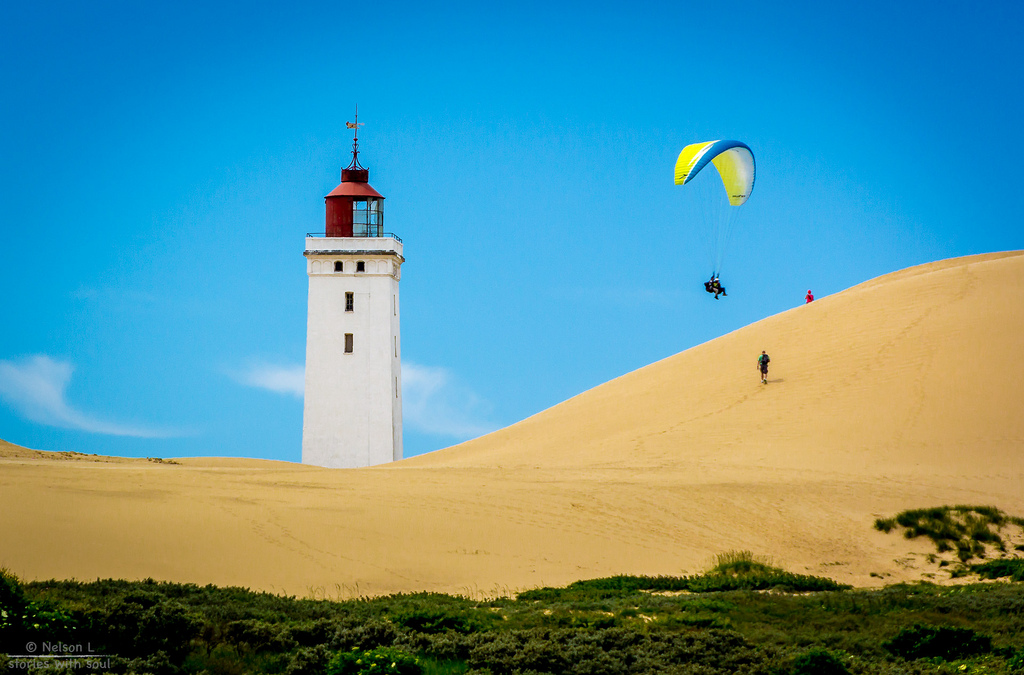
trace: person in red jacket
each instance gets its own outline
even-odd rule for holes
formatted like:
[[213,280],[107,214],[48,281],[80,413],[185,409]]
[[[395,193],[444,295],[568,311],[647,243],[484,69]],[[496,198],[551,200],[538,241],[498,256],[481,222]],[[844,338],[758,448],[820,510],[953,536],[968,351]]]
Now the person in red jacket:
[[811,290],[809,289],[806,296],[805,297],[805,304],[813,301],[814,297]]

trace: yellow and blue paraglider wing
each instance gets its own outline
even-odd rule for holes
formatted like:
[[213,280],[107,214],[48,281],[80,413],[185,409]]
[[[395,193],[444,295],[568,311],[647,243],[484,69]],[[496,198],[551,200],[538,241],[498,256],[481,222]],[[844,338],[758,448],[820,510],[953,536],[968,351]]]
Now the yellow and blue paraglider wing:
[[684,185],[695,177],[709,162],[713,163],[723,182],[731,205],[737,206],[744,203],[752,191],[755,175],[754,155],[747,145],[738,141],[718,140],[692,144],[685,147],[681,152],[677,160],[675,170],[675,184]]

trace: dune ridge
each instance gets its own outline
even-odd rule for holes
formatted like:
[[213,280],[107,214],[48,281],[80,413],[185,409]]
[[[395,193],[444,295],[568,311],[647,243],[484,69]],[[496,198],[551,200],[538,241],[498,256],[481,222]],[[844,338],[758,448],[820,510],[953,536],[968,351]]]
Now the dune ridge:
[[[1024,252],[1005,252],[941,261],[892,273],[771,317],[612,380],[507,428],[463,444],[391,465],[358,470],[328,470],[280,462],[201,458],[176,460],[177,465],[142,460],[80,461],[0,443],[0,563],[28,579],[126,577],[237,585],[289,594],[336,597],[424,590],[486,595],[610,574],[675,574],[698,571],[717,552],[748,548],[795,572],[819,574],[862,586],[942,574],[925,560],[931,545],[873,531],[873,519],[907,508],[958,503],[987,504],[1024,516],[1024,349]],[[773,357],[768,386],[759,383],[754,360],[763,348]]]

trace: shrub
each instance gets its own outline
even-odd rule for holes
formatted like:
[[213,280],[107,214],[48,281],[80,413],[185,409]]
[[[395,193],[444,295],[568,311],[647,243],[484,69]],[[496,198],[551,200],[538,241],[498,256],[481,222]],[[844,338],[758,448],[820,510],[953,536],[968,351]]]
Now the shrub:
[[1023,648],[1015,654],[1009,661],[1007,665],[1010,672],[1024,672],[1024,648]]
[[445,608],[427,608],[408,609],[392,615],[392,619],[395,623],[411,630],[426,633],[439,633],[449,631],[453,631],[461,633],[469,633],[482,628],[478,622],[461,610],[449,610]]
[[840,584],[830,579],[805,575],[797,575],[774,568],[768,568],[762,571],[754,571],[743,575],[721,574],[709,574],[691,579],[689,591],[697,593],[704,592],[740,590],[755,591],[771,589],[788,592],[831,591],[849,589],[850,585]]
[[128,673],[144,673],[148,675],[176,675],[178,670],[166,653],[162,651],[158,651],[138,658],[127,660],[112,660],[112,665],[117,669],[117,663]]
[[327,675],[422,675],[423,669],[419,659],[403,651],[389,647],[381,647],[366,651],[355,649],[350,651],[337,653],[328,664],[326,670]]
[[171,662],[180,664],[191,648],[191,640],[199,635],[203,622],[183,605],[174,601],[164,601],[145,608],[135,602],[120,602],[105,616],[99,618],[99,623],[104,626],[106,647],[118,655],[129,658],[144,658],[160,652]]
[[890,640],[883,643],[883,647],[895,655],[910,660],[925,658],[938,658],[949,661],[990,652],[992,648],[991,637],[980,634],[971,629],[954,627],[937,627],[918,624],[902,630]]
[[399,636],[399,632],[393,624],[387,621],[372,619],[360,625],[339,628],[331,642],[331,647],[338,650],[346,651],[351,649],[370,650],[379,647],[391,646]]
[[645,590],[670,591],[689,590],[689,581],[687,577],[672,577],[664,576],[658,577],[618,575],[610,577],[578,581],[574,582],[563,588],[546,587],[522,592],[517,595],[518,601],[565,602],[593,602],[635,593]]
[[519,601],[574,602],[598,601],[644,591],[687,591],[695,593],[723,591],[749,590],[753,591],[775,589],[790,592],[825,591],[842,590],[852,588],[827,578],[793,574],[758,560],[749,551],[719,555],[717,565],[704,575],[677,577],[617,576],[575,582],[564,588],[553,588],[547,587],[523,592],[517,595]]
[[736,632],[721,630],[686,631],[681,633],[658,631],[644,632],[619,628],[601,630],[535,629],[492,633],[486,641],[473,648],[467,660],[472,672],[485,670],[495,675],[515,675],[529,673],[556,673],[568,675],[608,675],[620,673],[665,673],[713,675],[724,675],[734,673],[760,673],[768,657],[767,653],[748,642]]
[[327,666],[331,661],[333,654],[324,644],[308,648],[301,648],[293,654],[284,672],[285,675],[325,675]]
[[5,568],[0,568],[0,652],[17,652],[30,636],[34,640],[50,640],[61,641],[69,639],[77,627],[75,620],[66,612],[48,602],[37,603],[29,600],[18,577]]
[[228,641],[241,646],[245,646],[254,651],[288,651],[296,646],[296,642],[289,635],[285,634],[279,624],[273,624],[258,620],[242,620],[229,623],[225,636]]
[[467,672],[468,668],[465,662],[448,660],[444,661],[439,661],[432,659],[422,659],[421,663],[423,667],[424,675],[463,675]]
[[838,656],[827,650],[819,648],[812,648],[795,659],[791,671],[792,675],[849,675],[849,671]]
[[1024,581],[1024,559],[1018,558],[1011,559],[1001,559],[971,566],[971,570],[976,573],[982,578],[989,579],[994,579],[1010,577],[1014,581]]
[[24,591],[17,576],[5,568],[0,568],[0,629],[6,631],[21,627],[22,619],[29,604],[25,596]]
[[313,622],[303,622],[292,625],[282,632],[282,638],[292,641],[300,647],[311,647],[322,644],[327,644],[339,628],[335,623],[326,619],[321,619]]

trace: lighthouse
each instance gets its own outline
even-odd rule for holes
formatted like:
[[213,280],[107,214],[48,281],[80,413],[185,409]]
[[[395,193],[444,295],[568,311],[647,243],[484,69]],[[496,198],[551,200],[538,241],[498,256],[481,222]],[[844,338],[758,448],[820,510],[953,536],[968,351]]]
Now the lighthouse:
[[384,231],[384,197],[368,184],[369,171],[359,164],[358,131],[358,119],[346,125],[354,130],[351,164],[341,172],[341,182],[326,198],[326,231],[306,235],[304,256],[309,277],[302,452],[302,463],[333,468],[359,468],[402,459],[402,416],[399,282],[403,260],[403,243],[397,235]]

